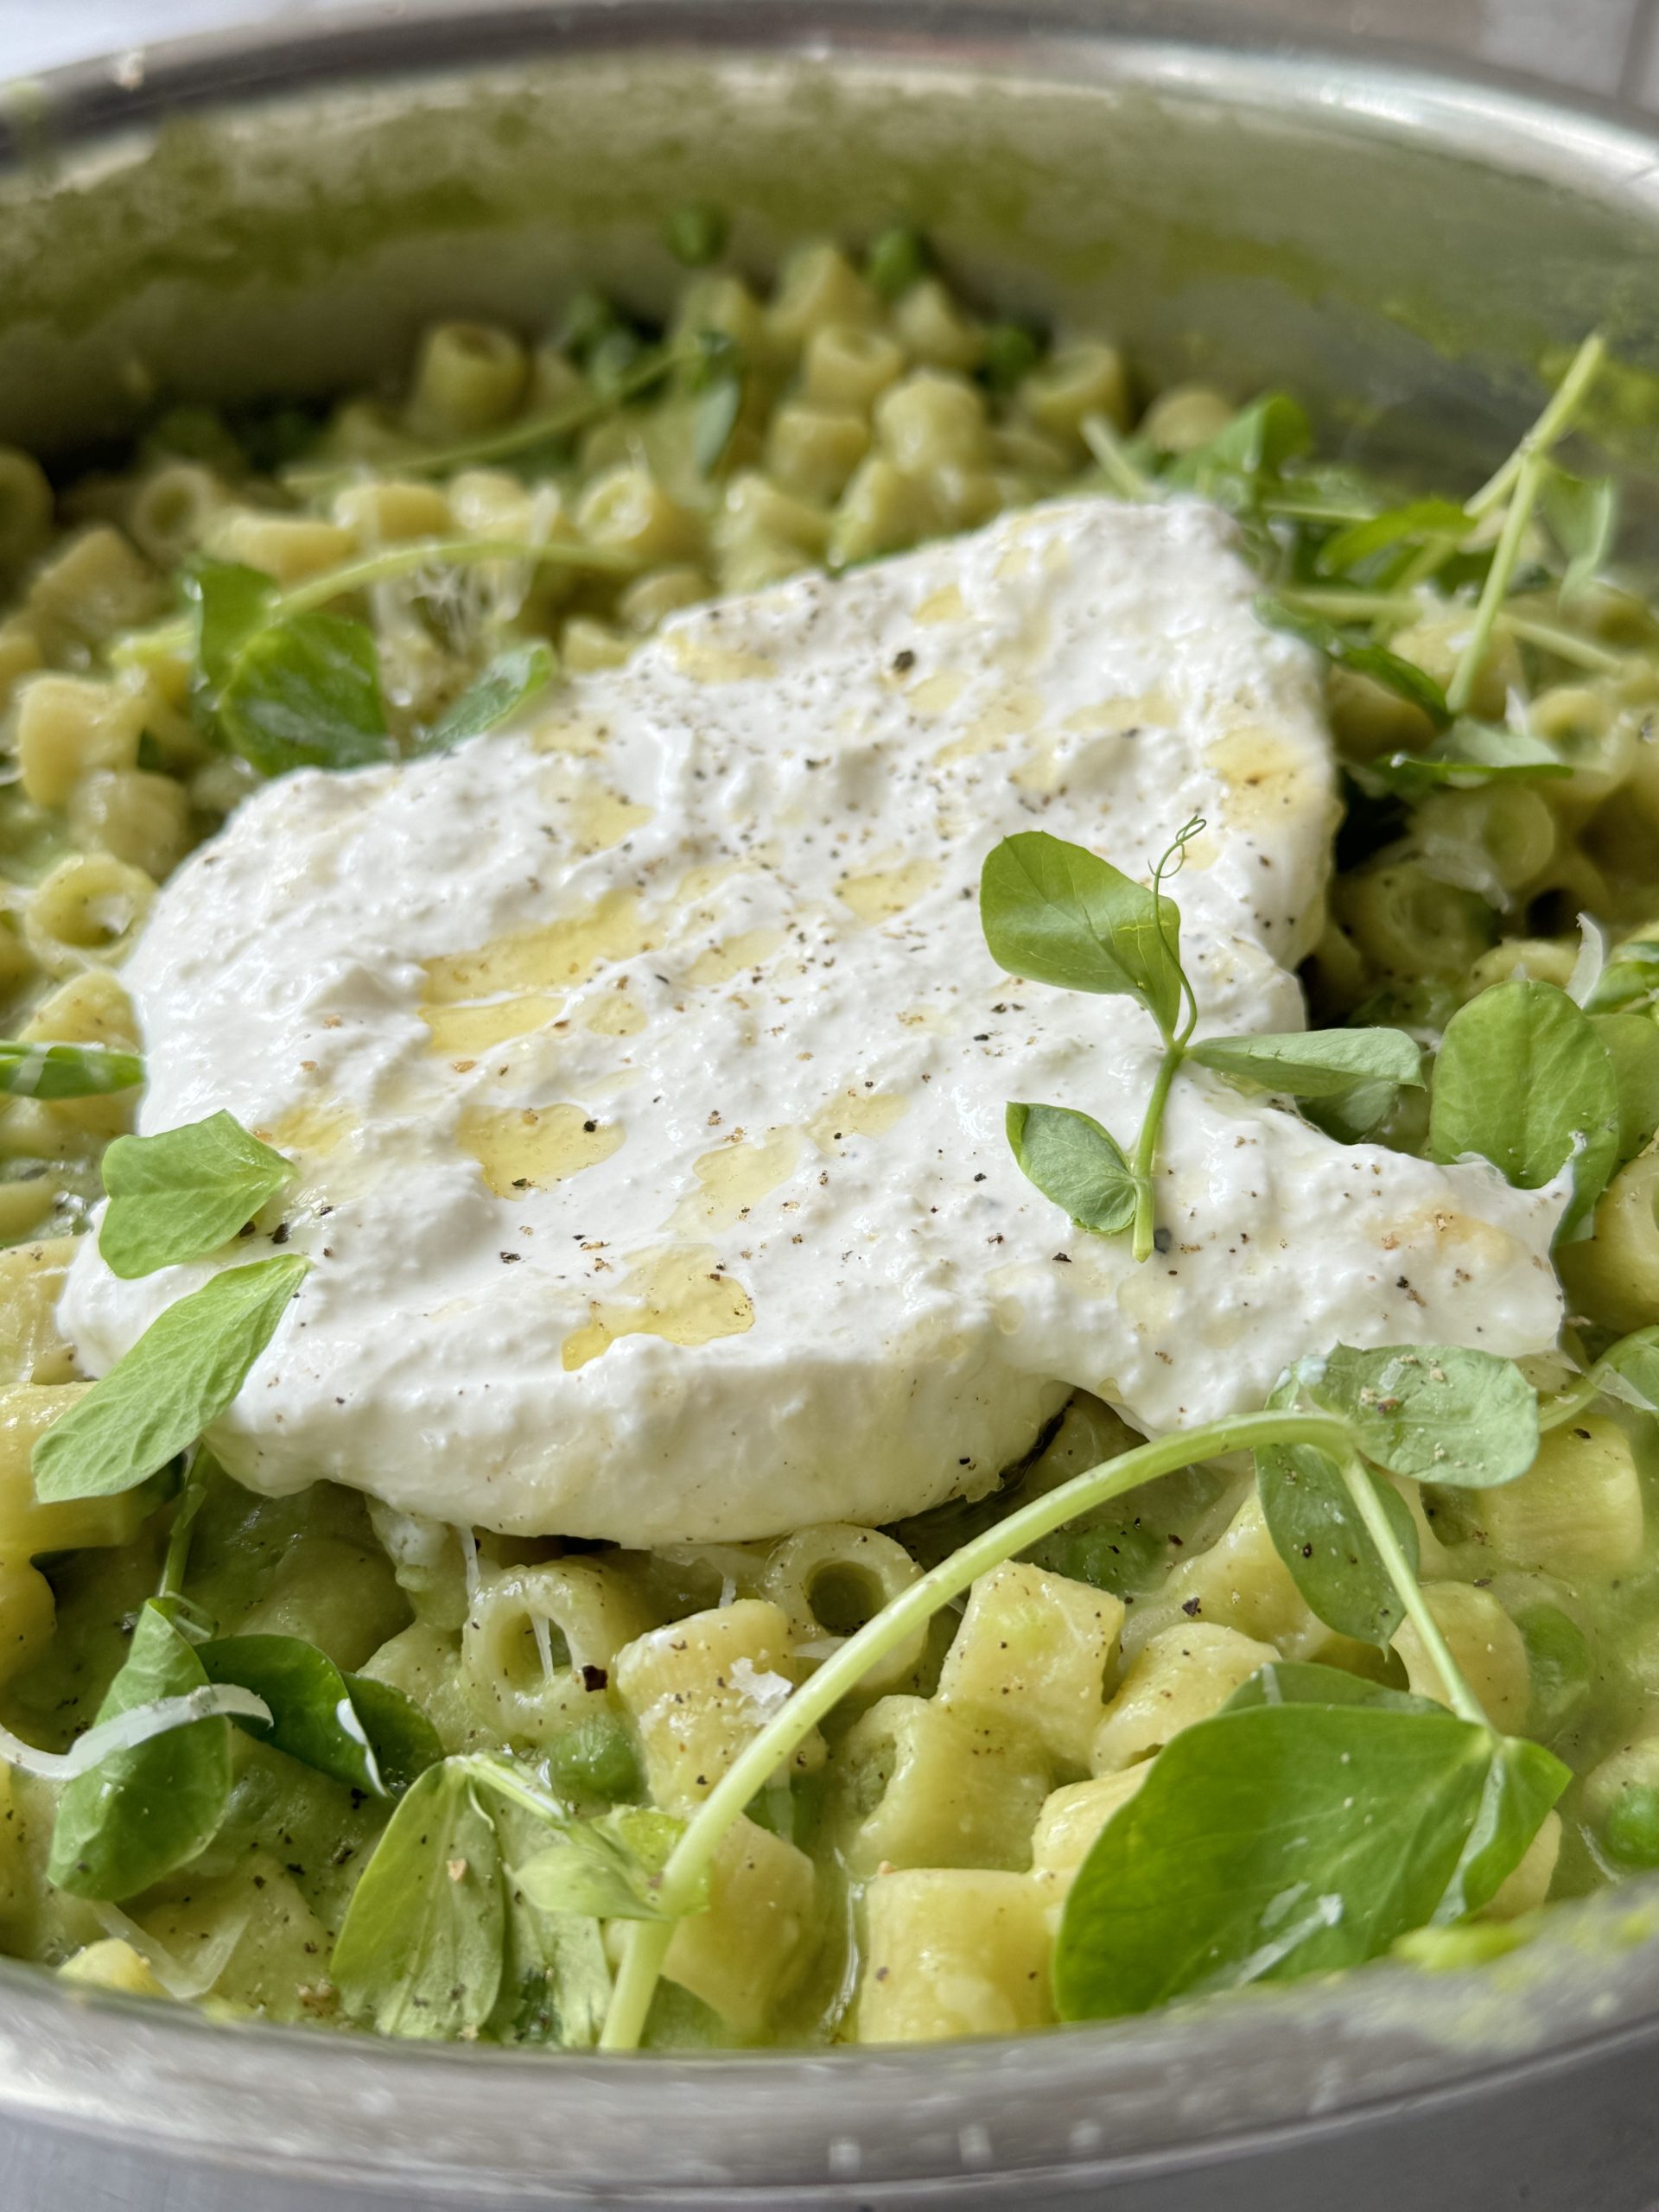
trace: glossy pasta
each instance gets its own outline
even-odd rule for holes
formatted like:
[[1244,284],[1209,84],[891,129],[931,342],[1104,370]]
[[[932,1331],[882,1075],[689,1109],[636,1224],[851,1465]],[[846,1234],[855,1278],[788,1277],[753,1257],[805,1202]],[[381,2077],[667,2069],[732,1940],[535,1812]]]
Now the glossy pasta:
[[[675,610],[818,566],[865,563],[1066,490],[1125,491],[1124,467],[1155,473],[1225,438],[1238,410],[1209,385],[1146,395],[1108,337],[991,322],[923,264],[898,290],[827,243],[797,254],[769,291],[725,269],[690,277],[652,374],[654,339],[601,301],[578,300],[554,337],[454,321],[425,334],[400,394],[346,399],[323,418],[164,414],[124,469],[54,486],[27,455],[0,452],[0,701],[11,776],[0,792],[0,986],[14,1039],[128,1050],[137,1044],[119,972],[161,881],[254,787],[256,769],[204,729],[176,579],[200,558],[238,564],[372,626],[395,746],[418,751],[479,676],[493,638],[546,646],[572,672],[613,666]],[[1408,1622],[1387,1657],[1325,1625],[1285,1564],[1256,1496],[1230,1465],[1172,1476],[980,1576],[962,1605],[899,1640],[753,1796],[715,1854],[703,1905],[674,1929],[646,2040],[657,2044],[922,2040],[1048,2025],[1054,1933],[1077,1871],[1173,1737],[1215,1716],[1265,1665],[1315,1662],[1444,1701],[1435,1654]],[[517,1753],[574,1809],[694,1815],[780,1706],[960,1537],[1135,1442],[1107,1407],[1080,1396],[992,1499],[883,1531],[832,1522],[762,1543],[639,1551],[447,1529],[323,1485],[283,1501],[250,1497],[208,1466],[180,1599],[221,1637],[294,1637],[419,1707],[450,1760]],[[1631,592],[1588,581],[1560,613],[1522,588],[1507,601],[1471,674],[1471,710],[1500,717],[1512,696],[1573,773],[1355,803],[1349,856],[1306,982],[1320,1020],[1393,1023],[1428,1039],[1473,995],[1517,976],[1569,985],[1591,914],[1617,954],[1659,918],[1659,622]],[[1656,1471],[1650,1426],[1618,1405],[1553,1430],[1520,1480],[1485,1493],[1399,1482],[1433,1620],[1494,1722],[1541,1737],[1576,1773],[1485,1915],[1509,1920],[1659,1859],[1658,1600],[1645,1506]],[[107,1143],[130,1123],[130,1092],[0,1103],[0,1713],[18,1737],[60,1749],[85,1728],[168,1560],[175,1507],[166,1478],[100,1501],[41,1504],[29,1475],[32,1444],[86,1389],[53,1313]],[[270,2018],[349,2024],[330,1955],[385,1808],[240,1732],[225,1824],[187,1868],[120,1900],[79,1897],[45,1874],[57,1784],[0,1764],[0,1946],[80,1982]],[[1561,1261],[1580,1351],[1659,1320],[1659,1160],[1646,1128]],[[1424,751],[1435,727],[1410,694],[1338,663],[1327,686],[1336,743],[1351,770]],[[575,1955],[545,1947],[481,2031],[499,2040],[579,2043]],[[1468,596],[1408,609],[1387,642],[1440,687],[1455,683],[1472,621]],[[1402,1090],[1381,1136],[1405,1149],[1423,1141],[1421,1095]],[[614,1966],[626,1916],[605,1916],[583,1972]],[[434,1037],[476,1046],[466,1006],[435,1007]]]

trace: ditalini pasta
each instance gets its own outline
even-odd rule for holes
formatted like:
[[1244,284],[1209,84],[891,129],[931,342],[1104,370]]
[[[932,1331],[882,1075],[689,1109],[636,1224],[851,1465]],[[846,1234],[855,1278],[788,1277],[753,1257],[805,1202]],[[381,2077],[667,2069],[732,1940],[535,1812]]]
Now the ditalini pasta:
[[988,317],[911,232],[801,250],[765,285],[726,262],[716,209],[670,225],[692,273],[664,328],[582,293],[550,334],[448,322],[423,335],[401,393],[244,412],[163,409],[118,469],[67,479],[0,454],[0,1943],[81,1985],[335,2029],[575,2049],[897,2042],[1014,2033],[1394,1955],[1429,1965],[1524,1942],[1541,1911],[1659,1861],[1652,1490],[1659,1396],[1659,621],[1617,559],[1614,490],[1557,460],[1604,359],[1590,337],[1516,454],[1456,495],[1326,461],[1294,398],[1144,386],[1109,336]]

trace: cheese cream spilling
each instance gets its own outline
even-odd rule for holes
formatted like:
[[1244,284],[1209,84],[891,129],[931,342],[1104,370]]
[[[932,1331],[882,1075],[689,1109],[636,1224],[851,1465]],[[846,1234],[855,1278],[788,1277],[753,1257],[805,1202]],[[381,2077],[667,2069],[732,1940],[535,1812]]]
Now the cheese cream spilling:
[[[1021,1178],[1002,1134],[1011,1098],[1083,1108],[1132,1142],[1158,1063],[1153,1025],[1129,1001],[1060,993],[1001,974],[982,944],[976,892],[983,855],[1005,833],[1040,825],[1142,876],[1191,815],[1207,819],[1175,887],[1204,1033],[1302,1027],[1294,965],[1318,936],[1336,810],[1311,655],[1254,620],[1251,580],[1213,510],[1071,500],[836,580],[810,576],[678,617],[621,669],[575,678],[530,720],[444,757],[346,775],[301,772],[264,789],[164,890],[127,975],[149,1052],[145,1133],[226,1109],[299,1162],[285,1240],[315,1266],[212,1443],[233,1474],[271,1493],[328,1477],[448,1522],[644,1543],[757,1537],[833,1519],[878,1522],[988,1488],[1077,1385],[1153,1433],[1259,1404],[1290,1359],[1337,1343],[1452,1342],[1519,1356],[1554,1342],[1560,1308],[1548,1252],[1562,1195],[1510,1190],[1483,1163],[1445,1166],[1328,1137],[1190,1067],[1174,1086],[1158,1174],[1159,1253],[1136,1267],[1127,1239],[1083,1233]],[[264,1255],[256,1236],[209,1262],[120,1282],[86,1242],[64,1309],[88,1370],[101,1371],[211,1268]]]

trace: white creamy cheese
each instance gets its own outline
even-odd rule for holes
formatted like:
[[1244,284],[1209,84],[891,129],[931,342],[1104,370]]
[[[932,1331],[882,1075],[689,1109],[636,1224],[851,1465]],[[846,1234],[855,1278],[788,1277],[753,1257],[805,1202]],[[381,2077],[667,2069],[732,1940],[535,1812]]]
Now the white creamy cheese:
[[[436,760],[342,776],[302,772],[265,789],[165,888],[128,974],[150,1057],[146,1132],[227,1109],[301,1161],[288,1240],[315,1268],[213,1442],[235,1474],[276,1493],[327,1475],[406,1509],[498,1529],[648,1542],[753,1537],[835,1518],[875,1522],[987,1487],[1077,1384],[1154,1432],[1259,1404],[1287,1361],[1337,1342],[1453,1341],[1516,1355],[1554,1341],[1559,1299],[1547,1255],[1560,1193],[1518,1193],[1478,1164],[1446,1168],[1325,1136],[1194,1070],[1174,1087],[1157,1193],[1169,1249],[1137,1268],[1128,1242],[1081,1233],[1020,1177],[1002,1135],[1007,1099],[1072,1104],[1132,1141],[1157,1063],[1153,1026],[1129,1001],[1063,994],[1001,975],[982,945],[975,894],[982,855],[1006,832],[1041,825],[1142,874],[1192,813],[1208,819],[1176,887],[1205,1030],[1286,1030],[1304,1020],[1292,967],[1317,936],[1335,810],[1311,655],[1253,619],[1250,578],[1212,510],[1071,501],[832,581],[814,576],[679,617],[621,670],[575,679],[525,726]],[[85,1246],[66,1295],[67,1324],[96,1372],[209,1270],[267,1249],[244,1240],[220,1261],[123,1283]]]

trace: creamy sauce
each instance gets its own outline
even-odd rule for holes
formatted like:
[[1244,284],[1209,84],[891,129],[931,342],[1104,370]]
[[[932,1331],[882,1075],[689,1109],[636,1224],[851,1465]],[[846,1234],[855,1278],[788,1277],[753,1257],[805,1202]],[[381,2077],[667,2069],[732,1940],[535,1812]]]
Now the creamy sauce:
[[[1153,1025],[1128,1001],[1061,994],[1004,976],[984,950],[975,892],[984,853],[1007,832],[1041,825],[1142,874],[1192,813],[1209,821],[1176,889],[1205,1031],[1287,1030],[1305,1019],[1292,969],[1318,936],[1336,805],[1311,656],[1254,620],[1251,579],[1212,510],[1071,501],[835,581],[813,576],[678,617],[623,669],[578,677],[528,725],[426,762],[342,776],[300,773],[264,790],[164,890],[127,974],[150,1053],[146,1132],[226,1109],[302,1155],[289,1242],[315,1266],[213,1442],[234,1473],[277,1492],[327,1475],[445,1520],[645,1542],[752,1537],[836,1518],[874,1522],[987,1487],[1077,1384],[1154,1432],[1260,1403],[1287,1360],[1338,1342],[1452,1341],[1519,1355],[1554,1341],[1560,1306],[1547,1255],[1561,1193],[1513,1192],[1481,1164],[1445,1167],[1325,1136],[1196,1071],[1175,1085],[1157,1197],[1167,1249],[1136,1268],[1127,1242],[1082,1234],[1020,1176],[1002,1135],[1009,1098],[1079,1106],[1132,1140],[1157,1062]],[[64,1305],[89,1370],[106,1367],[206,1266],[118,1282],[87,1242]]]

